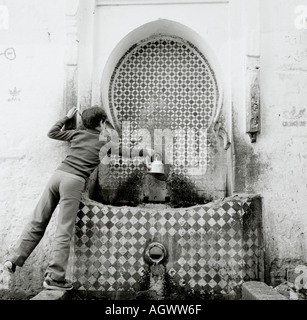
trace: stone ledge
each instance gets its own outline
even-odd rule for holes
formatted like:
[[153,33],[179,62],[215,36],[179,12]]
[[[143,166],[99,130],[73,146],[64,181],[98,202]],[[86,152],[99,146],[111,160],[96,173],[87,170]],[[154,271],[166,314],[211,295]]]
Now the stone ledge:
[[251,281],[243,283],[242,288],[242,300],[288,300],[285,296],[281,295],[278,291],[269,286],[263,282],[257,281]]
[[68,300],[69,296],[69,292],[60,290],[44,290],[42,291],[32,298],[29,300]]

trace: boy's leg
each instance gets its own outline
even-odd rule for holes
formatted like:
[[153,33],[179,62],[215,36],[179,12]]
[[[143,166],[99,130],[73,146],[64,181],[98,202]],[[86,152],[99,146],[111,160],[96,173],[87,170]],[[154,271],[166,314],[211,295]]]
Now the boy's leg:
[[26,225],[23,231],[16,244],[13,253],[7,259],[16,265],[21,267],[39,242],[44,234],[45,230],[56,207],[59,201],[58,184],[59,182],[58,175],[55,173],[50,179],[34,211],[30,220]]
[[53,244],[50,263],[44,275],[49,275],[53,280],[60,281],[65,281],[65,275],[69,257],[71,240],[76,218],[78,212],[83,190],[84,188],[85,180],[79,177],[73,176],[64,172],[60,185],[60,208],[58,213],[56,233]]

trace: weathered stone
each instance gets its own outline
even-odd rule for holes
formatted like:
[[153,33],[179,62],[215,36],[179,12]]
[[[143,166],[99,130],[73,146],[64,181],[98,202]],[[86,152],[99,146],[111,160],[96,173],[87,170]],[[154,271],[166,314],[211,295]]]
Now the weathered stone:
[[287,300],[287,298],[274,289],[263,282],[254,281],[251,281],[243,283],[242,288],[242,300]]
[[284,296],[289,299],[291,299],[291,295],[292,297],[294,293],[295,295],[295,292],[287,282],[285,282],[278,285],[278,286],[274,288],[275,290]]
[[287,258],[285,259],[274,259],[272,263],[271,262],[270,275],[270,283],[274,288],[285,281],[292,282],[290,283],[295,283],[295,278],[299,275],[294,272],[296,267],[301,265],[306,267],[307,263],[305,262],[300,259],[293,259]]
[[307,296],[304,293],[304,289],[300,290],[298,290],[296,289],[294,284],[290,282],[286,281],[280,284],[276,287],[274,289],[284,296],[290,300],[307,300]]

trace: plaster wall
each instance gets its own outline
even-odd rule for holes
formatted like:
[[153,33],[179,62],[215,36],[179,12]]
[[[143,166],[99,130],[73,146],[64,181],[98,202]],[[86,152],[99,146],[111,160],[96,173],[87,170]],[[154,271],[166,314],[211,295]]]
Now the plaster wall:
[[[62,144],[47,138],[47,130],[64,114],[63,105],[63,87],[65,75],[64,63],[66,51],[66,41],[65,2],[60,0],[41,1],[37,0],[25,1],[14,0],[6,1],[1,0],[0,4],[8,9],[8,28],[0,28],[0,53],[10,48],[8,59],[5,55],[0,55],[0,168],[0,265],[4,262],[6,255],[15,243],[40,196],[46,183],[59,162],[64,155],[66,146]],[[50,245],[50,236],[54,230],[55,216],[52,220],[46,236],[33,253],[22,269],[16,273],[16,277],[10,283],[11,292],[15,291],[26,292],[36,292],[42,288],[42,277],[47,261]],[[0,270],[0,289],[4,289],[8,284],[2,277],[2,270]]]
[[261,78],[263,94],[263,137],[259,142],[257,153],[261,154],[263,173],[255,187],[259,189],[263,184],[263,197],[267,199],[264,203],[267,231],[266,230],[268,247],[273,249],[271,255],[278,258],[299,258],[306,261],[307,257],[307,200],[306,196],[307,188],[306,180],[307,156],[307,123],[306,105],[307,61],[306,55],[307,29],[298,29],[299,14],[294,12],[298,6],[304,4],[306,9],[307,1],[293,1],[285,2],[276,0],[268,3],[262,1],[260,6],[262,19],[261,41],[262,51],[262,74]]
[[300,4],[306,7],[307,1],[259,1],[260,31],[260,79],[261,101],[261,131],[256,143],[251,144],[248,137],[245,133],[243,124],[245,115],[243,106],[244,102],[235,98],[233,108],[234,152],[235,156],[234,163],[234,192],[255,192],[263,196],[263,223],[265,239],[266,261],[268,267],[273,259],[296,258],[306,261],[307,257],[307,239],[306,235],[307,221],[306,209],[307,205],[306,190],[306,147],[307,143],[306,126],[306,74],[307,66],[306,51],[307,35],[302,18],[303,10],[295,11]]

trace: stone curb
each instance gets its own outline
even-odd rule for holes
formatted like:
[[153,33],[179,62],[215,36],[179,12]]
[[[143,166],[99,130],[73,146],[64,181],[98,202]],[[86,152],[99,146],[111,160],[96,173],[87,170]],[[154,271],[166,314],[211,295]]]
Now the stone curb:
[[242,288],[242,300],[288,300],[287,298],[274,289],[263,282],[257,281],[251,281],[243,283]]
[[32,298],[29,300],[68,300],[69,298],[69,292],[60,290],[44,290],[42,291]]

